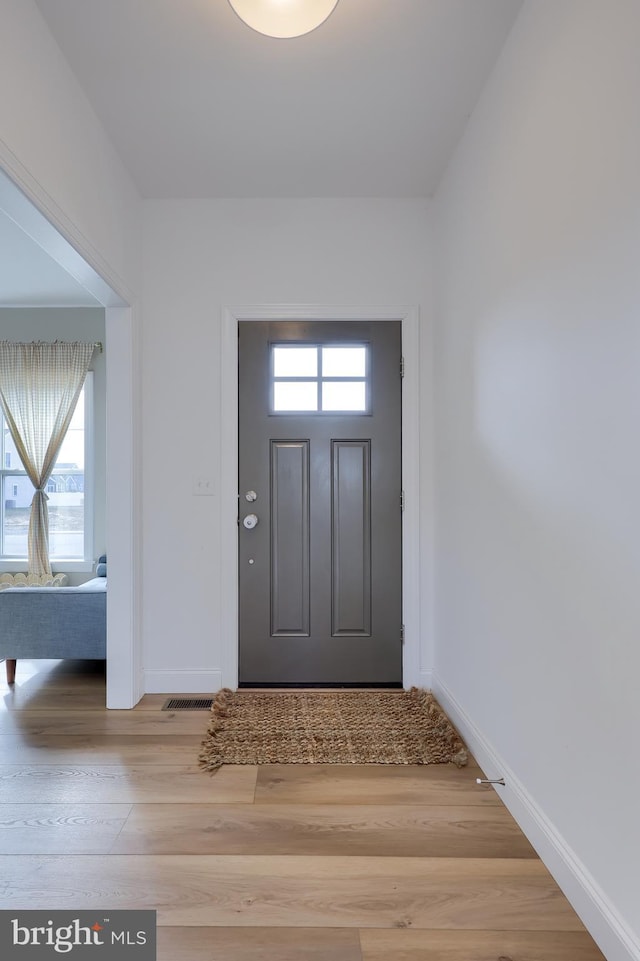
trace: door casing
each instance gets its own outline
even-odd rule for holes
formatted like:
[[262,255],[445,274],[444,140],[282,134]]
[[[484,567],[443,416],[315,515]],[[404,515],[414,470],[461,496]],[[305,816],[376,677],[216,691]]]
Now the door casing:
[[[423,663],[423,651],[431,647],[430,629],[423,633],[425,622],[431,626],[432,598],[421,595],[421,567],[420,532],[421,528],[420,423],[421,400],[419,386],[420,342],[420,321],[418,307],[391,307],[299,305],[224,306],[220,325],[221,397],[221,449],[226,453],[220,464],[220,552],[229,562],[220,565],[220,634],[222,641],[220,668],[223,686],[236,688],[238,683],[238,474],[237,470],[238,456],[238,322],[243,321],[278,320],[341,321],[400,321],[402,328],[402,349],[405,363],[402,404],[403,457],[402,468],[405,509],[403,516],[403,617],[405,641],[403,651],[403,686],[429,686],[432,672]],[[432,510],[428,503],[427,523],[431,520]],[[424,604],[429,604],[429,611],[421,610]]]

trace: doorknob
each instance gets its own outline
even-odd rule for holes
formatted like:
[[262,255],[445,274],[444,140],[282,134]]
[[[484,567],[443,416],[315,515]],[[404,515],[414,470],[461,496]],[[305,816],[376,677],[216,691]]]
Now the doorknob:
[[258,523],[258,519],[257,515],[252,513],[245,516],[243,520],[243,525],[247,530],[251,530],[255,528]]

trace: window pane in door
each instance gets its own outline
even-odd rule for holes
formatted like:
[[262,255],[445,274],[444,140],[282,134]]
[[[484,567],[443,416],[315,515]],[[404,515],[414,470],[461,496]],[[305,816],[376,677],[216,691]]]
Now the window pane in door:
[[273,346],[273,364],[275,377],[317,377],[317,347]]
[[274,383],[274,403],[273,408],[274,412],[295,411],[317,411],[317,385],[315,381],[309,382],[283,381]]
[[324,377],[365,377],[366,371],[366,346],[341,346],[339,347],[325,347],[322,351],[322,369]]
[[347,411],[362,412],[366,411],[366,389],[364,381],[354,382],[341,381],[322,383],[322,411]]

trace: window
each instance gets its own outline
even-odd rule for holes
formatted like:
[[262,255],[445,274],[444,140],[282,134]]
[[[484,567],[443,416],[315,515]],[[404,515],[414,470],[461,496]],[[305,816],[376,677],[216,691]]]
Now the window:
[[271,408],[273,413],[369,413],[368,364],[368,347],[364,344],[355,344],[328,346],[314,345],[279,344],[272,346],[272,397]]
[[[92,559],[93,504],[91,474],[93,440],[92,421],[92,398],[93,376],[89,371],[70,425],[46,489],[48,498],[50,559],[53,565],[65,568],[81,568]],[[3,416],[0,411],[1,438],[0,478],[0,564],[6,569],[17,569],[26,565],[29,518],[34,488],[24,470]]]

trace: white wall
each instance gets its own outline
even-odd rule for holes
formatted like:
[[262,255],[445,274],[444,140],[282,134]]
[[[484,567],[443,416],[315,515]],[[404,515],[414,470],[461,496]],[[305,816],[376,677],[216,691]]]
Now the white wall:
[[[104,342],[105,338],[104,308],[0,308],[0,339],[19,342],[37,340],[47,341],[60,340],[74,340]],[[94,437],[94,554],[96,558],[106,550],[105,485],[106,459],[106,416],[105,353],[95,351],[89,368],[93,371]],[[93,575],[89,573],[69,574],[69,583],[81,583]]]
[[139,202],[133,185],[60,50],[51,35],[33,0],[0,0],[0,165],[46,208],[43,212],[53,214],[70,242],[80,241],[93,266],[124,295],[136,290],[139,265]]
[[506,801],[531,816],[570,888],[577,877],[573,898],[612,959],[640,957],[640,831],[638,827],[640,702],[640,533],[638,499],[640,487],[640,109],[640,6],[636,0],[531,0],[526,4],[437,196],[441,256],[437,310],[437,675],[441,694],[485,754],[507,773]]
[[[431,251],[428,202],[420,201],[324,200],[219,200],[145,202],[143,364],[143,594],[144,656],[147,690],[206,691],[219,680],[223,661],[221,629],[220,566],[229,563],[217,547],[220,532],[218,498],[192,496],[193,474],[211,475],[218,490],[224,450],[220,449],[220,424],[225,415],[225,398],[220,395],[220,322],[224,305],[266,304],[420,305],[425,334],[421,345],[426,364],[430,356]],[[423,385],[424,473],[431,471],[431,373]],[[425,496],[423,595],[431,599],[431,513]],[[431,663],[430,604],[423,625],[423,663]]]

